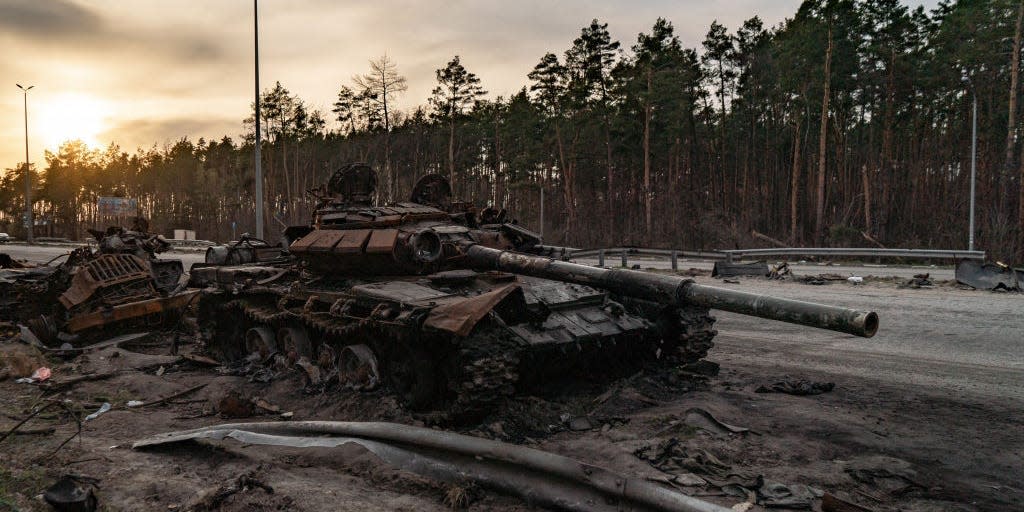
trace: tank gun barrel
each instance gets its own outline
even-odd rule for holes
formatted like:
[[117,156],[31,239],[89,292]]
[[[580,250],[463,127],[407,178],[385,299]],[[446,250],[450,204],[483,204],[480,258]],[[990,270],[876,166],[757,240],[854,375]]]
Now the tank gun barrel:
[[496,270],[586,285],[608,290],[613,293],[666,304],[693,305],[842,332],[864,337],[872,337],[878,329],[878,317],[876,313],[746,292],[697,284],[692,279],[623,269],[606,269],[495,249],[471,244],[465,251],[469,266],[483,270]]

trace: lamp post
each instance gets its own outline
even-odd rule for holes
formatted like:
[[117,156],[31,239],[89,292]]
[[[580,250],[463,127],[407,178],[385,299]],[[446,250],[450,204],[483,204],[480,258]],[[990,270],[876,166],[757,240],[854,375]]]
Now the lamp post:
[[26,239],[28,243],[34,243],[33,228],[33,221],[31,191],[31,171],[29,159],[28,138],[27,109],[27,92],[35,87],[32,85],[24,87],[20,84],[16,84],[18,88],[23,91],[24,113],[25,139],[25,220],[27,231]]
[[255,193],[256,237],[264,240],[263,217],[263,181],[261,165],[261,147],[260,104],[258,42],[258,9],[257,0],[253,0],[254,10],[254,42],[255,56],[254,60],[255,76],[255,112],[254,116],[255,134],[254,154],[255,166]]
[[972,107],[972,139],[970,197],[969,230],[969,251],[974,251],[975,225],[975,192],[976,170],[977,123],[977,95],[972,93],[973,98]]

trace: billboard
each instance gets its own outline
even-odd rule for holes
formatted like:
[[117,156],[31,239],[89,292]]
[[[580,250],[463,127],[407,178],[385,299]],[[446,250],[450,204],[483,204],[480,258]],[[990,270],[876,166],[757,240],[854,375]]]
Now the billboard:
[[100,216],[138,216],[138,204],[136,199],[132,199],[117,197],[98,197],[98,211]]

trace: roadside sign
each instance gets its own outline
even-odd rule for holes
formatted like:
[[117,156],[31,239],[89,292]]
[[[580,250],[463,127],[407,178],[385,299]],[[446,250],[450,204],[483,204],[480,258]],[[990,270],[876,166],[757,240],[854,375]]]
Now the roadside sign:
[[123,198],[119,197],[98,197],[98,208],[100,216],[138,216],[138,203],[136,199]]

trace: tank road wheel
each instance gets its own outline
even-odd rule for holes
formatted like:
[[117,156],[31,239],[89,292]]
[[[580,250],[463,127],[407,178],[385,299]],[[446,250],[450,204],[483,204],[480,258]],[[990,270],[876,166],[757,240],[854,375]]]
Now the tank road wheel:
[[371,390],[376,388],[380,381],[377,358],[368,346],[360,344],[344,346],[340,353],[340,368],[339,381],[344,386],[356,390]]
[[428,409],[437,400],[437,376],[429,354],[421,348],[401,343],[393,348],[386,372],[388,381],[392,389],[409,408],[416,410]]
[[288,357],[289,361],[293,363],[303,357],[312,360],[313,356],[313,349],[307,333],[305,329],[301,327],[283,327],[277,331],[277,341],[283,353]]
[[269,327],[263,326],[257,326],[247,330],[244,337],[245,349],[249,354],[257,354],[261,360],[264,360],[272,354],[278,351],[274,333]]

